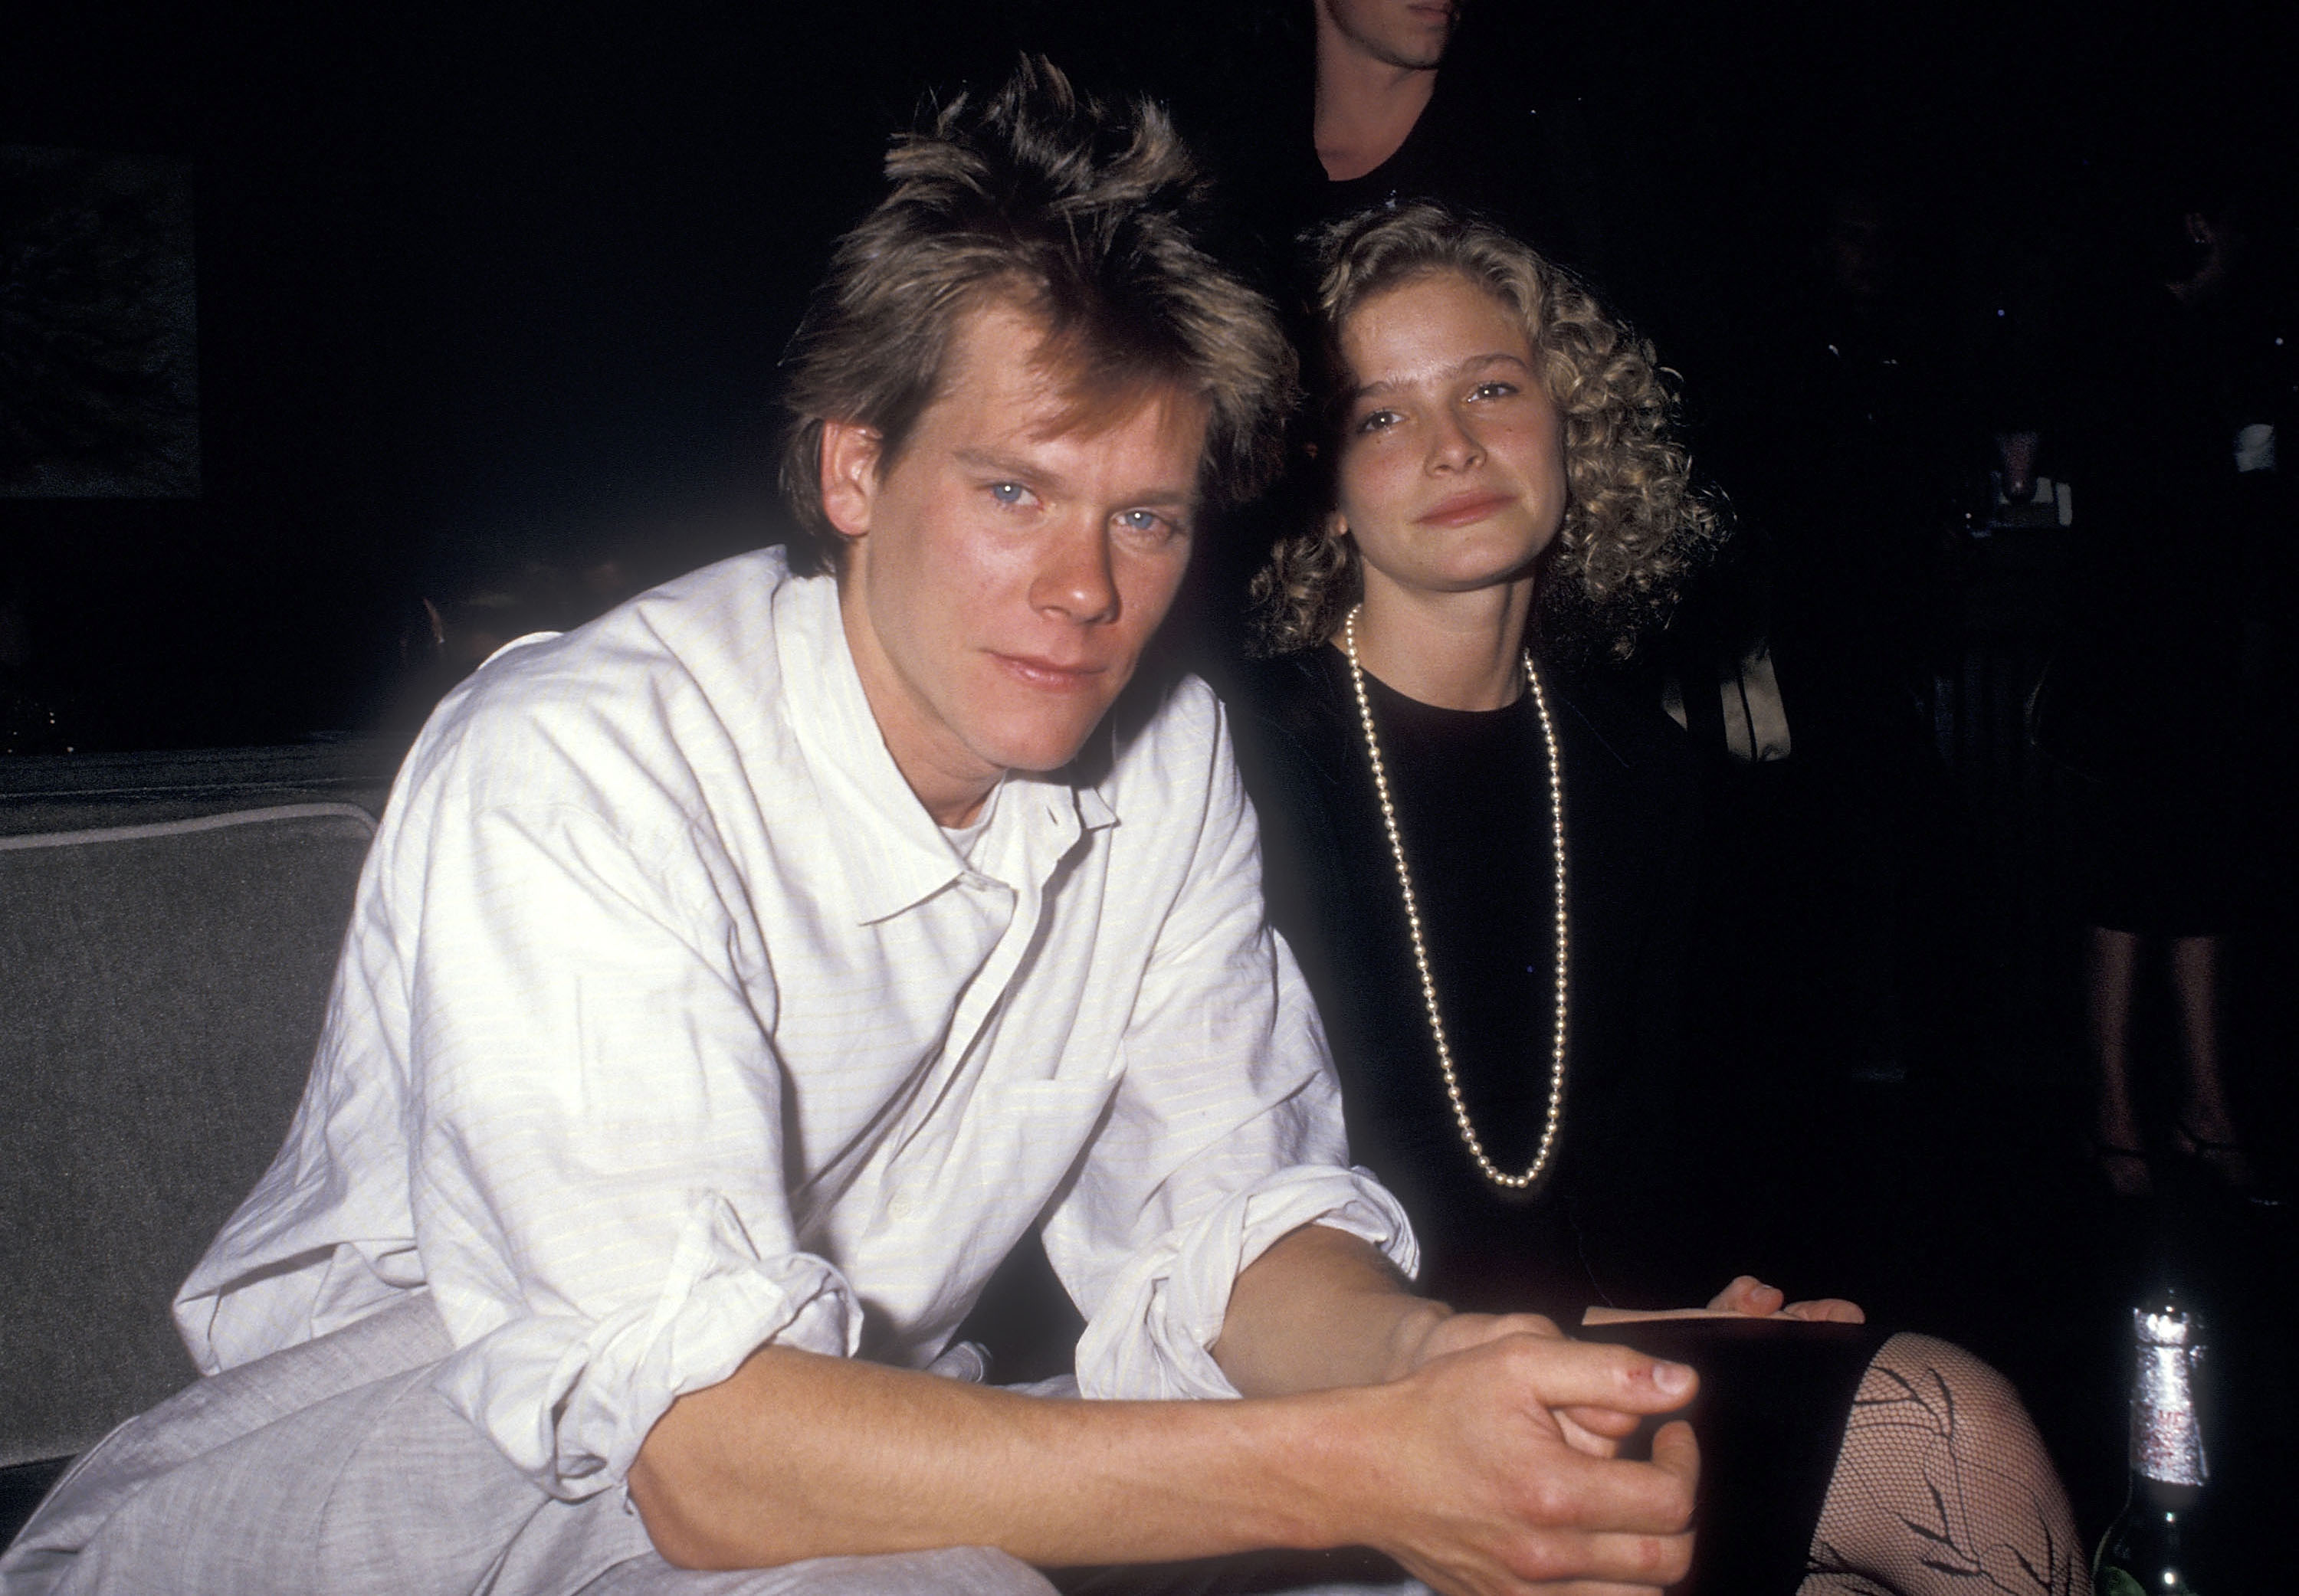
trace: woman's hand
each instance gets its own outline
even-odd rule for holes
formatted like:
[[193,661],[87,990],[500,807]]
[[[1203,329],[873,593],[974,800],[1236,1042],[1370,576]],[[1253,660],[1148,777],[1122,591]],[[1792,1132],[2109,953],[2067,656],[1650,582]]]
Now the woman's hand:
[[1661,1319],[1742,1317],[1782,1319],[1812,1322],[1865,1323],[1864,1311],[1847,1299],[1826,1298],[1788,1303],[1783,1292],[1747,1274],[1736,1278],[1704,1308],[1655,1311],[1628,1310],[1594,1305],[1585,1311],[1581,1323],[1589,1326]]
[[1708,1311],[1749,1317],[1789,1319],[1816,1322],[1865,1323],[1864,1312],[1857,1304],[1846,1299],[1824,1298],[1795,1302],[1787,1302],[1784,1292],[1749,1275],[1736,1276],[1708,1304]]

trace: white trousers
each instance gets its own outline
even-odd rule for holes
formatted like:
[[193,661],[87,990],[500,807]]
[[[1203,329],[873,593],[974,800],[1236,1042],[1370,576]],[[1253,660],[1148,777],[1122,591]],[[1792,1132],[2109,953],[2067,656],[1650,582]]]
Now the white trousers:
[[[619,1488],[569,1503],[540,1492],[431,1388],[433,1367],[452,1349],[427,1297],[418,1296],[335,1334],[200,1382],[115,1431],[72,1468],[0,1561],[0,1596],[1056,1596],[1056,1586],[1029,1565],[989,1548],[815,1560],[768,1570],[697,1574],[661,1560]],[[1282,1554],[1141,1570],[1107,1570],[1065,1584],[1101,1596],[1288,1591],[1394,1596],[1426,1589],[1376,1572],[1352,1579],[1349,1561]]]

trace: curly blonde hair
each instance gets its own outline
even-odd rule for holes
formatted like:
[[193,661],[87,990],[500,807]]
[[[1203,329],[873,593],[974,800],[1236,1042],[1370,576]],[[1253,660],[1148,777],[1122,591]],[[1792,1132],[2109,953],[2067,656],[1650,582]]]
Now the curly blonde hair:
[[1453,272],[1487,289],[1519,317],[1563,422],[1569,503],[1542,582],[1532,627],[1546,656],[1566,665],[1630,657],[1645,634],[1665,620],[1689,576],[1725,534],[1718,504],[1690,483],[1689,454],[1668,434],[1676,405],[1671,374],[1656,364],[1650,346],[1606,313],[1586,287],[1524,244],[1490,226],[1426,202],[1372,210],[1328,226],[1315,240],[1319,280],[1312,310],[1322,345],[1315,379],[1322,500],[1306,528],[1281,538],[1251,587],[1258,651],[1273,655],[1299,651],[1330,641],[1362,595],[1363,568],[1354,540],[1325,529],[1351,379],[1340,349],[1341,333],[1358,309],[1380,294],[1427,276]]

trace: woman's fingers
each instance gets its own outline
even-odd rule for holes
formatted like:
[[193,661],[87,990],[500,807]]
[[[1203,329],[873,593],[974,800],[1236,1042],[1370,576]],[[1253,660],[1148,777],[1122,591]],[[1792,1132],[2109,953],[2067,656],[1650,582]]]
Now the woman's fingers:
[[1825,1298],[1790,1303],[1782,1311],[1782,1316],[1813,1322],[1834,1322],[1857,1324],[1865,1322],[1864,1311],[1856,1303],[1846,1299]]
[[1786,1302],[1785,1294],[1753,1276],[1744,1274],[1735,1278],[1708,1304],[1710,1310],[1765,1318],[1780,1311]]

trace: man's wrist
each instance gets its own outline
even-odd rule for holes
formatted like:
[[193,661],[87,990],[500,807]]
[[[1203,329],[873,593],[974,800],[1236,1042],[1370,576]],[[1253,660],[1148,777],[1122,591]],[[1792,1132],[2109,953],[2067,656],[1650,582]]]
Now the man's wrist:
[[1381,1493],[1366,1489],[1382,1472],[1376,1437],[1388,1434],[1380,1386],[1340,1386],[1250,1406],[1263,1409],[1268,1422],[1256,1426],[1258,1457],[1254,1466],[1268,1485],[1267,1511],[1261,1531],[1268,1544],[1300,1550],[1322,1550],[1353,1544],[1372,1544],[1381,1539],[1369,1515],[1378,1517]]
[[1389,1380],[1403,1378],[1420,1368],[1428,1357],[1430,1340],[1439,1326],[1454,1315],[1451,1307],[1431,1299],[1413,1297],[1398,1314],[1389,1338],[1389,1355],[1384,1377]]

